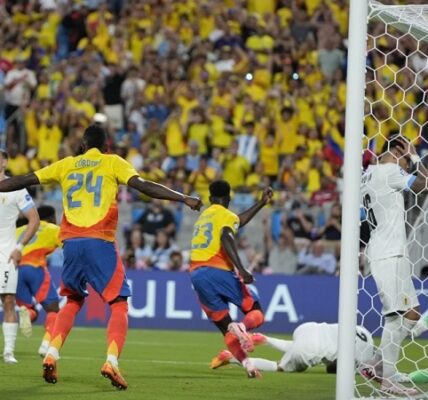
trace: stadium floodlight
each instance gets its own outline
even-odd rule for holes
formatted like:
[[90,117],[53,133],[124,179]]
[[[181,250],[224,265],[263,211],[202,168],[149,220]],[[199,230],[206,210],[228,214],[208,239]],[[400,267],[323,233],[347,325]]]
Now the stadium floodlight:
[[[347,400],[369,396],[379,398],[386,395],[379,390],[379,385],[372,380],[365,380],[355,375],[355,331],[357,321],[376,335],[382,332],[383,319],[379,307],[379,299],[370,274],[360,277],[360,288],[358,288],[360,235],[361,175],[364,149],[365,161],[379,153],[387,137],[393,133],[400,133],[412,141],[424,141],[422,134],[428,123],[428,5],[386,5],[374,0],[350,0],[347,89],[343,208],[339,310],[338,372],[336,386],[336,400]],[[406,196],[406,209],[405,213],[408,241],[407,246],[408,254],[417,288],[424,288],[414,272],[428,263],[428,217],[424,210],[428,207],[425,195],[412,193],[411,189]],[[410,355],[418,347],[417,339],[412,339],[399,357],[414,369],[424,366]],[[420,359],[426,357],[424,349],[419,345]],[[428,394],[421,390],[418,398],[428,398]],[[374,201],[379,205],[377,197]]]

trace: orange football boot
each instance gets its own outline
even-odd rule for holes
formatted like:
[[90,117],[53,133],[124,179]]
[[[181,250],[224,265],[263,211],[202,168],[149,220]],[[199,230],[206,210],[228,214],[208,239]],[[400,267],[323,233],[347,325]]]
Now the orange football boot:
[[105,362],[101,370],[101,375],[106,378],[110,379],[112,385],[119,389],[120,390],[125,390],[128,388],[128,384],[122,376],[120,372],[118,367],[113,366],[111,362],[107,361],[108,362]]

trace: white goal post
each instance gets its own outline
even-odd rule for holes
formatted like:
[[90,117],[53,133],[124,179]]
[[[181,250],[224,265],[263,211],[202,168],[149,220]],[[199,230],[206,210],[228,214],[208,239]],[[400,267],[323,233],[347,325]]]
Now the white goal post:
[[340,274],[339,307],[339,333],[336,396],[336,400],[351,400],[354,396],[354,390],[355,368],[354,364],[355,354],[355,337],[357,318],[357,303],[359,256],[359,223],[361,167],[362,163],[362,136],[364,129],[364,104],[367,20],[368,5],[367,0],[350,0],[350,12],[348,42],[348,56],[345,135],[344,171],[343,175],[344,185],[342,205],[341,269]]
[[[377,154],[388,134],[394,130],[405,135],[410,132],[414,135],[408,139],[415,140],[421,137],[423,129],[428,127],[428,60],[427,56],[428,30],[428,3],[423,5],[386,5],[374,0],[350,0],[350,15],[349,26],[345,139],[344,176],[344,187],[342,203],[342,229],[339,307],[339,334],[336,391],[336,400],[352,400],[356,394],[362,395],[356,386],[355,363],[355,336],[357,320],[360,230],[360,209],[361,199],[360,188],[363,158],[363,148]],[[410,260],[414,271],[424,262],[428,265],[428,221],[427,214],[423,212],[409,221],[409,216],[406,212],[408,225],[418,225],[417,229],[411,228],[408,236]],[[428,203],[425,197],[416,197],[414,209],[423,209]],[[366,65],[369,56],[382,61],[382,66]],[[404,60],[402,65],[390,65],[389,61],[397,55]],[[412,61],[412,57],[417,54],[421,55],[417,68]],[[382,119],[377,116],[377,106],[384,109]],[[403,49],[409,41],[414,43],[405,52]],[[367,122],[371,123],[371,132],[367,132]],[[370,23],[375,24],[376,30],[372,33]],[[388,121],[389,132],[383,131]],[[380,395],[375,389],[370,395]],[[421,393],[424,397],[428,399],[428,394]],[[376,333],[382,330],[379,325]]]

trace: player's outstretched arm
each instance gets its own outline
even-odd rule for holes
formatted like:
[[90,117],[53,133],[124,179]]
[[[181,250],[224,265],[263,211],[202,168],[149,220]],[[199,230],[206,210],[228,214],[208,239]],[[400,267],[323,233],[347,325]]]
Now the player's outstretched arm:
[[12,177],[4,180],[0,182],[0,192],[9,192],[19,190],[33,185],[37,185],[40,183],[38,178],[34,173],[30,173],[30,174]]
[[410,155],[411,160],[416,164],[416,173],[414,174],[416,177],[411,187],[411,190],[416,193],[419,193],[423,191],[428,191],[428,172],[421,160],[413,144],[403,139],[401,141],[402,145],[403,146],[399,147],[403,155],[407,155],[406,154]]
[[172,190],[165,186],[148,180],[144,180],[137,176],[134,176],[128,180],[128,186],[129,186],[153,198],[175,201],[184,203],[193,210],[197,210],[199,211],[203,204],[199,198],[185,195],[179,192]]
[[221,236],[221,241],[222,245],[233,265],[239,272],[240,275],[243,279],[244,283],[248,284],[254,281],[253,275],[243,266],[239,256],[237,247],[234,235],[232,229],[228,227],[224,227]]
[[32,238],[37,231],[40,224],[40,220],[39,215],[36,208],[33,207],[23,212],[24,215],[28,221],[28,223],[20,241],[10,255],[9,261],[13,262],[15,266],[19,265],[22,255],[22,249]]
[[272,198],[273,194],[273,191],[271,187],[269,187],[264,189],[261,199],[259,200],[252,206],[243,212],[238,215],[240,222],[240,227],[242,227],[248,223],[265,205],[269,203]]

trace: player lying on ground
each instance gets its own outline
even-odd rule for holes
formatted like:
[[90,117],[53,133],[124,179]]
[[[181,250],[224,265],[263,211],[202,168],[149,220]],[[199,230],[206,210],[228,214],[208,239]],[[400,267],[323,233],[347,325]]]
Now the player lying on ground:
[[[420,393],[415,389],[405,387],[397,383],[394,377],[398,372],[396,366],[403,341],[408,335],[417,336],[427,329],[426,321],[422,320],[418,323],[420,316],[419,303],[412,280],[412,269],[407,255],[406,220],[403,192],[410,190],[416,193],[427,192],[427,171],[421,162],[413,145],[405,138],[398,134],[386,141],[377,164],[370,165],[362,177],[362,198],[366,217],[370,226],[371,234],[366,253],[370,264],[370,269],[378,290],[383,307],[382,312],[385,318],[380,346],[373,359],[362,372],[369,379],[376,378],[381,381],[381,391],[389,395],[416,395]],[[415,174],[410,174],[411,163],[415,164],[416,170]]]
[[8,192],[24,188],[32,185],[57,183],[62,187],[64,215],[61,223],[60,234],[64,250],[64,264],[62,274],[61,296],[67,296],[67,302],[57,315],[49,348],[43,363],[43,378],[50,383],[56,383],[58,379],[57,366],[60,351],[74,323],[75,316],[81,308],[88,293],[86,287],[88,282],[110,307],[111,312],[107,329],[107,359],[101,370],[101,374],[110,380],[113,385],[120,389],[126,389],[128,385],[121,375],[118,366],[118,359],[124,345],[128,327],[128,306],[127,299],[131,294],[126,278],[124,268],[115,246],[118,212],[116,200],[119,184],[127,185],[151,197],[182,202],[191,208],[198,210],[202,204],[200,199],[184,195],[154,182],[143,180],[132,166],[122,158],[116,155],[103,153],[106,148],[106,134],[103,128],[93,124],[84,131],[82,146],[84,154],[74,157],[68,157],[28,175],[14,177],[0,182],[0,192]]
[[[270,200],[272,196],[271,188],[265,189],[261,199],[239,216],[228,210],[230,199],[230,185],[225,181],[219,180],[210,184],[209,189],[211,206],[204,211],[195,223],[191,247],[190,266],[191,281],[202,308],[210,319],[215,324],[225,337],[226,345],[235,358],[244,366],[249,377],[258,377],[259,373],[247,356],[247,352],[253,350],[253,344],[247,331],[260,326],[265,320],[257,297],[249,292],[245,285],[253,282],[253,275],[244,268],[238,254],[235,236],[240,228],[250,221],[258,211],[264,207]],[[241,323],[232,322],[229,312],[228,303],[232,303],[241,309],[245,316]]]
[[[59,247],[62,245],[59,239],[59,228],[56,224],[55,208],[49,206],[40,206],[37,210],[39,214],[41,222],[39,228],[31,241],[24,247],[21,260],[18,269],[18,282],[16,298],[16,302],[20,308],[19,312],[20,318],[20,327],[23,335],[27,337],[31,336],[32,330],[32,323],[38,318],[38,313],[35,308],[35,304],[41,304],[46,313],[45,324],[45,333],[38,351],[41,356],[45,356],[48,349],[57,314],[59,310],[59,298],[56,287],[52,280],[47,267],[47,257]],[[27,225],[22,225],[17,230],[18,241],[26,229]],[[35,303],[32,302],[34,297]]]
[[[32,199],[26,190],[20,190],[10,193],[4,194],[0,194],[0,297],[3,307],[3,322],[2,327],[4,339],[4,343],[3,358],[5,363],[12,364],[17,362],[14,356],[15,345],[18,328],[18,320],[15,308],[15,295],[17,287],[18,277],[18,272],[16,268],[22,256],[22,249],[31,239],[38,228],[39,224],[39,217]],[[29,222],[19,241],[16,240],[16,222],[20,212],[27,218]],[[0,183],[10,180],[5,174],[8,159],[8,155],[4,150],[0,150]]]
[[[277,362],[261,358],[250,358],[255,367],[261,371],[269,371],[302,372],[309,368],[313,367],[320,364],[325,364],[327,368],[327,372],[336,372],[337,349],[338,337],[338,324],[333,324],[309,322],[301,325],[294,330],[292,340],[284,340],[271,337],[258,333],[251,335],[254,345],[262,345],[266,344],[283,353],[281,360]],[[358,326],[356,338],[356,364],[359,365],[367,361],[373,357],[374,349],[372,336],[364,327]],[[211,368],[215,369],[230,363],[235,364],[240,364],[229,351],[223,349],[211,362]]]

